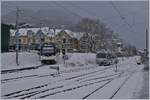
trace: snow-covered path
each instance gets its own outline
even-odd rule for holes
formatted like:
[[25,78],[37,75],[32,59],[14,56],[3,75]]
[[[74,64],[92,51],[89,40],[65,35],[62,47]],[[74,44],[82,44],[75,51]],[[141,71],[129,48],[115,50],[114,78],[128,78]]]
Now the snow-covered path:
[[[18,72],[2,74],[1,83],[2,81],[2,97],[3,99],[14,98],[22,99],[29,98],[35,99],[36,98],[44,98],[51,99],[49,98],[55,99],[53,98],[60,99],[101,99],[118,98],[123,99],[121,98],[126,98],[131,99],[135,95],[139,95],[134,92],[139,92],[142,86],[142,76],[141,76],[143,65],[137,65],[135,62],[135,57],[131,57],[129,58],[124,58],[124,60],[120,59],[120,61],[118,65],[118,70],[117,72],[113,71],[115,70],[115,66],[114,65],[108,66],[99,66],[95,64],[90,64],[86,66],[72,68],[68,69],[69,68],[64,68],[60,70],[60,74],[57,73],[57,71],[50,68],[52,65],[43,65],[43,66],[36,69],[28,70],[26,70]],[[64,66],[60,64],[59,66]],[[53,66],[57,66],[58,65],[53,65]]]

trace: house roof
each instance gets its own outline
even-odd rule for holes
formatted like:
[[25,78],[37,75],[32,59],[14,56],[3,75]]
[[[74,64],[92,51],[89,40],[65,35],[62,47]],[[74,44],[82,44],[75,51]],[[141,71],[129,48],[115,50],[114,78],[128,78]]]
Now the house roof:
[[84,32],[73,32],[69,30],[65,29],[67,30],[62,30],[65,31],[70,37],[75,38],[79,40],[84,34]]
[[78,39],[78,40],[82,39],[80,38],[86,33],[82,32],[75,32],[74,35],[74,37]]
[[[20,28],[19,31],[19,36],[26,36],[29,29],[30,30],[34,33],[34,36],[40,29],[41,28]],[[49,27],[42,27],[41,29],[43,33],[46,35],[50,32],[51,33],[52,33],[52,29],[49,29]],[[10,31],[10,35],[12,36],[16,36],[15,35],[16,30],[11,29]],[[57,31],[56,30],[56,32],[57,32]]]
[[[42,27],[41,30],[43,34],[51,37],[55,37],[53,36],[59,34],[62,30],[63,29],[56,29],[54,33],[54,30],[49,28],[50,27]],[[41,28],[20,28],[19,31],[19,36],[26,36],[28,31],[30,30],[31,31],[35,34],[33,35],[36,35],[40,29]],[[65,29],[67,30],[63,30],[64,31],[71,37],[73,38],[77,38],[78,40],[86,33],[82,32],[73,32],[69,30]],[[15,36],[16,30],[12,29],[11,28],[10,33],[11,36]]]

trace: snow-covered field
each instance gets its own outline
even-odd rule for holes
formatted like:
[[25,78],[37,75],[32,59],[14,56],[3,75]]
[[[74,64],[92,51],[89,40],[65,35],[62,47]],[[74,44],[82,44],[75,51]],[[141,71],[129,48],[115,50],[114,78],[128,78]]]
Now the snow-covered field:
[[18,55],[19,61],[18,59],[19,65],[18,67],[16,64],[16,53],[14,52],[10,52],[12,53],[2,53],[1,56],[1,66],[2,64],[1,70],[17,69],[21,68],[34,66],[39,65],[40,65],[39,58],[39,56],[35,53],[23,52],[19,52],[19,57]]
[[[98,66],[95,61],[95,54],[91,53],[79,53],[67,54],[69,58],[64,65],[61,58],[58,63],[54,65],[42,65],[39,60],[39,56],[35,53],[23,52],[19,54],[19,67],[15,63],[15,53],[7,53],[1,54],[2,65],[1,70],[7,70],[16,69],[41,65],[41,66],[35,69],[16,71],[17,72],[5,73],[1,74],[1,87],[2,91],[1,94],[3,99],[14,98],[23,99],[28,98],[32,98],[32,99],[36,98],[55,99],[62,99],[60,98],[67,99],[106,99],[113,98],[126,99],[131,99],[138,96],[140,92],[143,85],[143,80],[142,73],[143,65],[137,65],[135,59],[138,56],[126,58],[119,58],[118,69],[115,73],[115,65],[107,66]],[[60,74],[55,70],[50,68],[53,66],[60,66]]]

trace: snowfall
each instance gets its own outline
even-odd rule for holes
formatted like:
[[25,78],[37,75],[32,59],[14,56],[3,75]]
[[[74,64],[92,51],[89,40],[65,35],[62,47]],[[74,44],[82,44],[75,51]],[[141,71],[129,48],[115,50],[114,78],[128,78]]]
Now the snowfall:
[[[134,99],[138,99],[142,89],[144,83],[143,76],[143,69],[144,65],[137,65],[135,59],[139,56],[119,58],[118,69],[119,70],[115,71],[115,65],[105,66],[100,66],[96,64],[96,55],[93,53],[67,53],[69,59],[64,62],[61,55],[59,60],[57,64],[51,65],[44,65],[40,63],[39,57],[35,51],[31,52],[19,52],[19,65],[16,65],[15,57],[15,52],[3,53],[1,55],[1,98],[6,99],[28,99],[26,98],[35,99],[41,98],[50,99],[113,99]],[[54,68],[58,68],[57,67],[61,68],[59,72]]]

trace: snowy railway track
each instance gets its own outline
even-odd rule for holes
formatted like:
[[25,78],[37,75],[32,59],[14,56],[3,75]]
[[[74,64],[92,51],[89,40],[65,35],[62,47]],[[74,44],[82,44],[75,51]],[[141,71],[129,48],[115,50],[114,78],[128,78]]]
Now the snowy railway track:
[[35,77],[39,75],[27,75],[29,76],[24,76],[12,78],[4,79],[1,80],[1,83],[6,83],[11,81],[15,81],[19,79],[30,78],[31,77]]
[[[85,84],[76,86],[74,87],[69,88],[58,91],[50,93],[51,94],[47,94],[36,98],[35,99],[39,98],[43,98],[49,96],[54,95],[59,93],[71,91],[77,89],[87,86],[91,85],[102,82],[106,81],[110,82],[108,81],[113,80],[113,78],[109,78],[111,79],[106,79],[98,81]],[[22,98],[20,99],[24,99],[26,98]]]
[[18,72],[26,70],[30,70],[39,68],[40,67],[45,66],[43,65],[40,65],[36,66],[28,67],[17,69],[4,70],[1,71],[1,74],[5,74],[10,73]]
[[[82,71],[83,70],[87,70],[98,67],[99,66],[93,66],[95,67],[91,67],[81,68],[73,69],[60,71],[59,74],[69,73]],[[57,71],[56,73],[48,74],[42,75],[37,77],[45,77],[58,74]],[[112,66],[110,67],[109,67],[103,69],[112,68]]]
[[[86,84],[79,85],[72,87],[64,89],[63,89],[65,86],[66,85],[61,85],[47,89],[38,90],[25,93],[17,95],[13,95],[13,96],[7,98],[7,99],[14,98],[24,99],[32,97],[40,98],[44,98],[48,96],[51,96],[57,94],[71,91],[77,89],[91,85],[102,82],[105,82],[106,80],[106,83],[102,85],[91,93],[90,93],[82,98],[83,99],[85,99],[97,91],[104,87],[108,84],[110,83],[117,78],[120,78],[120,76],[125,76],[127,75],[123,75],[123,71],[122,73],[118,73],[118,76],[117,74],[102,76],[104,77],[99,77],[88,79],[82,82],[85,82]],[[55,92],[48,93],[50,94],[42,95],[37,97],[36,95],[38,95],[49,91],[54,91]],[[74,80],[72,83],[74,83],[74,81],[80,81],[84,79],[88,78],[90,77],[84,77],[86,78],[82,78]],[[112,94],[114,95],[110,97],[113,98],[113,96],[117,93],[122,86],[121,84],[121,87],[120,87]],[[67,78],[64,80],[68,80],[73,79],[79,77],[79,74],[78,76]],[[96,79],[100,79],[100,80],[93,82],[87,83],[87,81],[98,80]],[[85,73],[87,74],[80,75],[80,77],[84,75],[86,75],[91,74],[89,73]],[[93,73],[98,72],[96,71],[92,72],[91,73]],[[136,72],[134,71],[129,73],[133,74],[133,72]],[[110,76],[114,76],[117,75],[116,77],[112,77]],[[107,77],[108,77],[108,79],[104,79]],[[58,89],[62,89],[61,90],[57,90]],[[62,80],[57,81],[59,82]],[[127,81],[127,80],[128,79],[124,80]],[[126,83],[124,82],[123,82],[124,84]],[[91,76],[93,76],[92,74]],[[55,90],[57,91],[55,91],[53,90]],[[130,76],[131,78],[131,75]],[[110,77],[112,78],[109,78]]]
[[119,91],[130,78],[138,71],[136,70],[132,72],[129,76],[129,77],[126,78],[123,82],[113,94],[109,99],[113,99],[113,98]]
[[[77,89],[98,83],[112,80],[113,78],[109,78],[109,79],[103,79],[104,80],[96,81],[96,82],[85,83],[87,84],[77,85],[78,86],[70,87],[70,88],[63,89],[63,87],[66,87],[64,85],[58,86],[62,88],[62,90],[58,90],[51,93],[49,94],[43,95],[35,98],[33,99],[44,98],[44,97],[51,96],[51,95],[54,95],[59,93],[64,93],[65,92],[71,91]],[[49,89],[42,90],[34,94],[28,95],[29,96],[22,97],[18,99],[26,99],[26,98],[30,98],[31,97],[41,93],[47,92],[53,89],[52,88]],[[58,89],[58,88],[55,88],[55,89]],[[67,86],[67,85],[66,86]],[[54,90],[54,89],[53,90]]]
[[[3,79],[1,81],[1,83],[5,83],[13,81],[19,81],[20,79],[31,78],[38,78],[43,77],[54,76],[52,77],[57,76],[58,76],[58,73],[56,72],[54,73],[43,75],[38,76],[40,75],[31,75],[18,77]],[[97,66],[96,67],[92,67],[84,68],[75,69],[60,71],[59,74],[67,73],[76,72],[83,70],[88,70],[92,68],[96,68]],[[113,66],[109,67],[105,68],[107,69],[108,68],[108,69],[112,67]],[[40,67],[42,67],[41,65]],[[36,65],[36,67],[37,67],[37,66]]]
[[[22,98],[20,99],[25,99],[25,98],[28,98],[36,95],[41,93],[43,93],[51,90],[54,90],[59,88],[62,88],[68,85],[68,84],[65,84],[65,85],[60,85],[61,86],[54,87],[49,89],[41,90],[40,91],[33,91],[33,92],[25,93],[20,95],[13,96],[13,98],[20,97],[20,96],[25,96],[25,97]],[[105,79],[101,81],[102,82],[106,80],[106,81],[112,79],[112,77],[108,79]],[[110,76],[105,76],[105,77],[100,78],[102,79],[102,78],[106,78]],[[66,91],[70,90],[70,89],[68,89]],[[119,77],[120,73],[118,74]],[[28,96],[25,96],[25,95],[28,95]],[[73,81],[72,83],[75,82]],[[112,76],[114,76],[113,74]],[[74,80],[77,81],[77,80]],[[115,74],[116,75],[116,74]],[[97,83],[97,82],[96,82]],[[84,84],[85,85],[85,84]],[[72,89],[71,90],[72,90]],[[65,91],[65,90],[64,91]]]
[[[9,98],[18,97],[23,95],[27,95],[32,94],[32,96],[34,92],[35,93],[39,91],[34,91],[30,92],[28,91],[40,89],[52,84],[53,83],[48,83],[46,84],[45,84],[31,88],[22,90],[20,91],[18,91],[1,96],[4,97]],[[61,82],[62,81],[69,80],[73,79],[80,78],[81,79],[74,80],[77,81],[82,80],[82,78],[79,77],[81,77],[86,76],[91,74],[95,74],[95,73],[100,71],[104,71],[110,68],[113,68],[111,67],[106,67],[108,68],[101,69],[97,71],[92,71],[94,72],[87,73],[80,75],[75,76],[67,78],[53,82],[54,83]],[[29,93],[24,93],[21,95],[19,94],[23,92],[27,92]],[[16,95],[17,93],[18,95],[19,96]]]
[[[113,99],[113,98],[119,91],[128,80],[132,77],[135,72],[136,74],[137,69],[131,72],[130,73],[129,75],[123,82],[115,91],[116,92],[113,92],[109,99]],[[115,79],[111,80],[103,85],[99,87],[93,91],[82,98],[82,99],[86,99],[93,94],[98,91],[105,86],[112,82],[112,81]],[[123,75],[124,72],[120,74],[119,77],[122,76],[123,77],[127,75]],[[103,99],[104,99],[104,98],[103,97]]]

